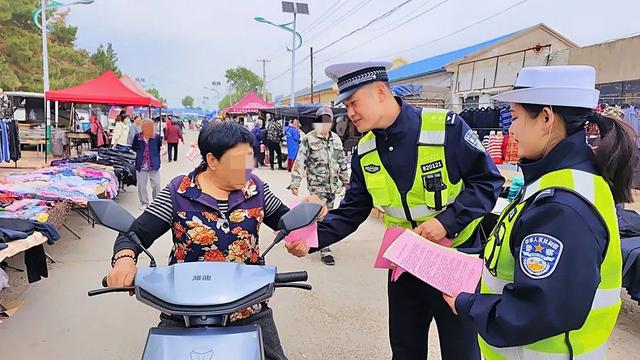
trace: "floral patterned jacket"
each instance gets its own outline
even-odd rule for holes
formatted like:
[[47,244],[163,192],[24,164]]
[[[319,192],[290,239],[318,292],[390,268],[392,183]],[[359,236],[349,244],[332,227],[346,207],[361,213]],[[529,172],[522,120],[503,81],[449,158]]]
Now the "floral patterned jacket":
[[[195,171],[189,174],[177,177],[162,191],[140,217],[134,223],[131,229],[137,234],[143,244],[146,248],[170,229],[173,235],[173,247],[169,257],[169,264],[200,261],[224,261],[251,264],[258,264],[260,252],[258,240],[259,231],[264,221],[273,229],[277,228],[278,220],[289,209],[271,193],[268,187],[256,175],[251,175],[244,189],[229,194],[227,211],[221,211],[217,200],[202,191],[198,184]],[[259,304],[245,310],[231,315],[230,320],[234,321],[246,318],[262,309],[263,305]],[[119,237],[114,246],[114,253],[126,248],[139,252],[125,237]]]
[[172,224],[174,247],[170,255],[170,264],[185,262],[202,261],[225,261],[252,264],[257,264],[259,256],[258,234],[264,218],[264,197],[257,195],[262,194],[263,184],[259,178],[252,176],[243,190],[231,193],[229,197],[229,209],[226,214],[219,211],[217,200],[202,192],[195,179],[195,173],[191,174],[174,179],[169,186],[171,193],[173,209],[173,224]]

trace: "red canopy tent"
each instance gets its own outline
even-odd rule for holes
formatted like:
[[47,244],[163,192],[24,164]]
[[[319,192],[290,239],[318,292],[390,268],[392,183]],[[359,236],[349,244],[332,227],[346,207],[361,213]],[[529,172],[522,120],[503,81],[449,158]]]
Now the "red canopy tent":
[[141,106],[150,107],[160,107],[161,105],[157,99],[139,93],[133,90],[126,85],[117,77],[113,71],[109,70],[98,77],[76,86],[60,90],[46,91],[45,96],[48,101],[53,101],[94,104],[123,105]]
[[253,113],[257,113],[261,109],[265,109],[274,107],[270,103],[263,100],[254,92],[249,92],[245,97],[235,104],[223,110],[227,113],[238,114]]

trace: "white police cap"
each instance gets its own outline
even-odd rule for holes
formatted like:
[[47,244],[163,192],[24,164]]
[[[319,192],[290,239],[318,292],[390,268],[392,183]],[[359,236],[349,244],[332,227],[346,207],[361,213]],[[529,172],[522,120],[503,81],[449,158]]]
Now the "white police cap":
[[600,92],[595,89],[596,71],[592,66],[574,65],[572,66],[543,66],[523,68],[519,73],[513,90],[502,93],[492,97],[494,100],[517,103],[574,107],[593,109],[597,106]]
[[389,81],[387,71],[392,67],[393,63],[389,61],[370,61],[368,62],[354,62],[334,64],[329,66],[325,69],[325,74],[330,78],[337,83],[338,89],[338,97],[336,100],[336,105],[347,99],[362,86],[375,81]]

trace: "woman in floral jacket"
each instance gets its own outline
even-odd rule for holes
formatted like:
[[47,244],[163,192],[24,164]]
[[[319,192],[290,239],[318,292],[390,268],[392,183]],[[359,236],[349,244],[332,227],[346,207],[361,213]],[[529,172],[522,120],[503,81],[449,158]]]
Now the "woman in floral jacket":
[[[267,184],[248,171],[253,165],[252,143],[253,138],[250,132],[236,122],[224,122],[204,127],[199,136],[198,145],[205,161],[190,174],[176,177],[135,222],[132,229],[147,248],[168,230],[172,229],[174,246],[169,256],[169,264],[199,261],[225,261],[257,265],[260,255],[258,236],[262,223],[276,230],[280,218],[289,210],[270,190]],[[231,315],[230,320],[232,326],[259,324],[263,334],[266,359],[286,359],[281,346],[270,308],[263,304],[259,304]],[[124,237],[119,237],[114,245],[113,268],[107,279],[110,287],[131,286],[136,273],[136,261],[139,251],[131,241]],[[184,320],[162,313],[160,327],[184,327]]]

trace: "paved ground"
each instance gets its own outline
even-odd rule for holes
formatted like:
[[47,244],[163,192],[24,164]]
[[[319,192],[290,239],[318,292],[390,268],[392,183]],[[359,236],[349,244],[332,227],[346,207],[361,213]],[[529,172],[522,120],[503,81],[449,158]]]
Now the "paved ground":
[[[15,286],[4,296],[22,296],[26,304],[14,317],[0,325],[0,359],[92,359],[99,360],[140,358],[148,329],[157,324],[157,312],[123,294],[113,294],[92,298],[86,297],[86,291],[99,286],[100,280],[108,270],[114,236],[111,231],[98,227],[92,229],[78,217],[73,217],[69,222],[84,237],[78,241],[63,229],[63,239],[47,250],[59,261],[51,266],[49,278],[27,287],[16,272],[9,273]],[[338,264],[334,267],[323,266],[317,256],[301,259],[290,257],[281,245],[271,253],[267,261],[283,271],[308,270],[314,289],[311,293],[289,289],[278,290],[271,302],[284,346],[290,359],[390,359],[390,354],[387,337],[386,283],[384,271],[371,268],[383,228],[377,220],[371,219],[362,225],[357,233],[333,248]],[[640,323],[639,306],[626,298],[619,324],[610,343],[609,359],[640,359]],[[257,170],[257,174],[270,183],[273,191],[287,203],[291,198],[285,189],[289,173],[279,171]],[[163,182],[167,183],[173,176],[189,171],[195,165],[184,159],[185,148],[181,147],[180,162],[162,165]],[[155,243],[151,250],[161,263],[165,263],[170,247],[170,237],[166,235]],[[119,203],[135,213],[139,213],[135,187],[120,196]],[[439,359],[436,331],[432,326],[430,359]],[[272,239],[272,233],[264,227],[261,237],[263,246]],[[18,257],[12,260],[12,264],[21,265],[22,259]],[[140,267],[149,263],[145,259],[140,259]]]

